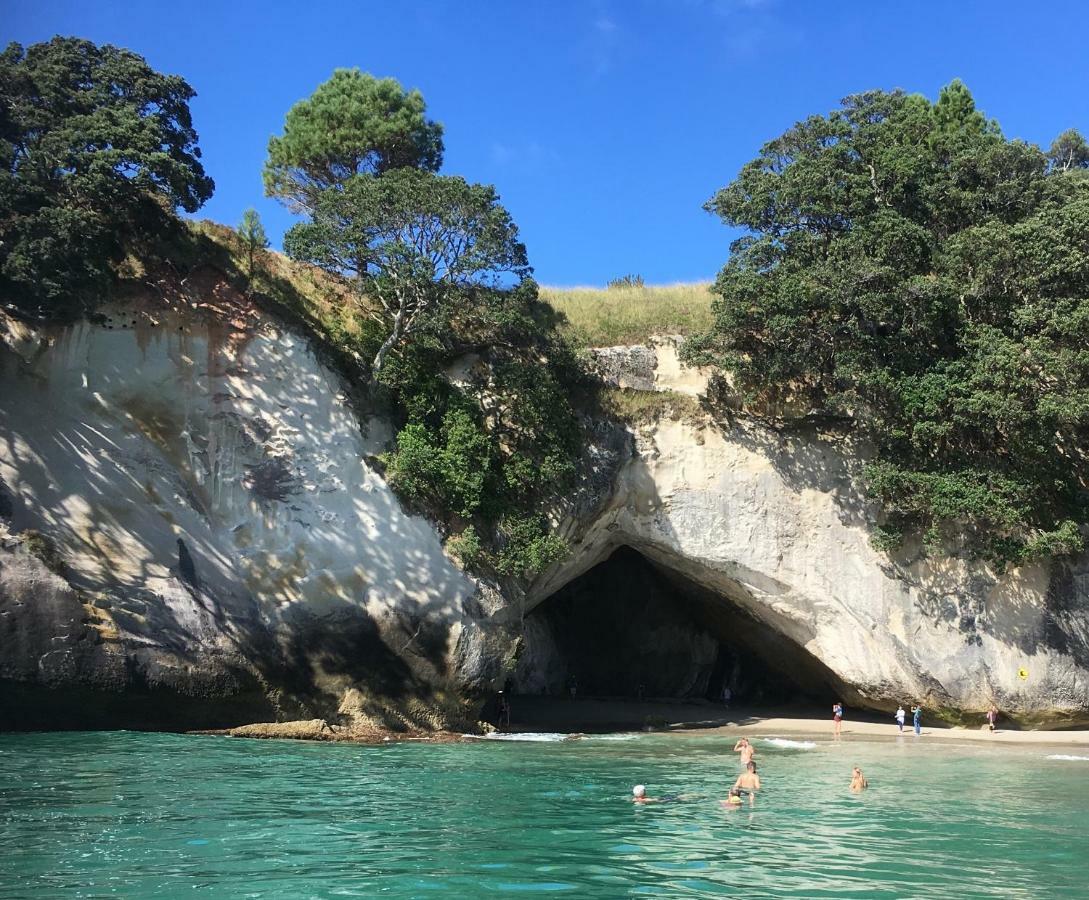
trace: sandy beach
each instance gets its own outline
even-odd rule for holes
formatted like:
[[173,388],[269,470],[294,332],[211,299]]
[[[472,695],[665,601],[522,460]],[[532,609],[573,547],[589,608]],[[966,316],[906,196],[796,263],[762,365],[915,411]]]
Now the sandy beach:
[[[739,707],[727,709],[709,702],[649,701],[642,702],[602,698],[515,697],[513,701],[512,724],[504,731],[548,731],[593,732],[651,729],[661,732],[736,735],[797,736],[821,740],[832,740],[831,713],[822,718],[810,707],[771,710]],[[849,708],[842,727],[841,740],[892,741],[898,739],[913,740],[974,741],[1002,745],[1047,745],[1089,748],[1089,729],[1065,730],[1024,729],[999,721],[999,726],[992,735],[985,726],[949,727],[924,714],[922,732],[917,739],[912,731],[910,713],[902,737],[891,715],[886,720],[880,713],[860,712],[855,718]]]
[[[973,741],[992,744],[1078,746],[1089,749],[1089,730],[1010,730],[999,727],[993,734],[985,728],[929,726],[923,725],[918,739],[951,741]],[[707,728],[670,727],[670,731],[689,733],[758,734],[764,736],[789,735],[831,740],[832,736],[831,721],[808,718],[791,718],[772,716],[764,718],[758,717]],[[844,721],[840,740],[860,739],[870,741],[880,741],[901,739],[916,739],[909,720],[901,736],[895,723],[857,722]]]

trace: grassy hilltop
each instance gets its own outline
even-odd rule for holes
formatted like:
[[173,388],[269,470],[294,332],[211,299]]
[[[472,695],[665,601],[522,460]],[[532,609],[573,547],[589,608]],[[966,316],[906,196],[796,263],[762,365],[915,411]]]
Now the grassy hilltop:
[[560,330],[578,347],[593,347],[638,344],[643,343],[653,334],[690,334],[708,329],[712,323],[710,283],[680,283],[660,286],[631,286],[600,288],[582,287],[562,288],[541,286],[540,297],[567,318]]

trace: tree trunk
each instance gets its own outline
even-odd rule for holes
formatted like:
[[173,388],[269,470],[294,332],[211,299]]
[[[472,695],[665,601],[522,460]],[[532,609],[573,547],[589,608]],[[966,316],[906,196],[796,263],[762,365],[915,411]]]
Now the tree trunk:
[[387,354],[400,339],[403,335],[403,312],[399,312],[394,318],[394,325],[390,334],[380,347],[372,363],[372,379],[376,380],[378,376]]

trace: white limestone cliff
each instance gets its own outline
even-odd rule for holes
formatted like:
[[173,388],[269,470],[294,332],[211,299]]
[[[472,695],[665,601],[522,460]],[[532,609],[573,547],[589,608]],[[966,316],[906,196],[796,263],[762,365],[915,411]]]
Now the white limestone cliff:
[[[558,527],[573,545],[573,554],[522,591],[508,584],[506,597],[466,576],[445,554],[434,526],[404,510],[372,462],[390,438],[382,422],[360,423],[341,380],[306,339],[244,304],[226,314],[136,306],[107,309],[100,320],[41,330],[5,320],[0,358],[0,699],[42,709],[39,724],[84,709],[87,724],[129,722],[125,715],[165,727],[198,727],[345,712],[419,726],[448,723],[511,672],[515,636],[526,629],[520,668],[546,683],[551,651],[532,611],[621,546],[632,547],[734,622],[749,622],[751,640],[791,649],[802,677],[823,676],[852,702],[881,708],[914,699],[950,712],[981,711],[993,700],[1026,721],[1089,721],[1089,564],[1085,559],[998,573],[979,563],[906,554],[894,560],[870,547],[868,532],[876,513],[853,488],[864,451],[816,434],[780,434],[750,422],[721,423],[705,415],[660,419],[629,431],[605,424],[588,454],[587,478]],[[664,339],[626,355],[622,347],[598,352],[606,379],[696,396],[704,389],[702,375],[679,364],[674,340]]]

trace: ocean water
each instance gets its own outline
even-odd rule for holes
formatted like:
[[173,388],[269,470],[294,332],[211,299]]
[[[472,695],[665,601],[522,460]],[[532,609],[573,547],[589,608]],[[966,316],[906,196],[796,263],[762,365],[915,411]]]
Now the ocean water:
[[[886,742],[756,739],[764,789],[755,809],[725,810],[718,802],[738,771],[731,740],[713,736],[611,735],[564,742],[559,734],[524,740],[480,740],[458,745],[405,744],[373,747],[120,732],[0,735],[0,897],[480,897],[509,894],[597,897],[1072,898],[1089,897],[1089,753],[1066,749],[961,746],[907,737]],[[627,800],[634,783],[645,783],[651,796],[680,796],[671,802],[636,806]],[[859,796],[848,792],[851,766],[861,765],[872,787]]]

